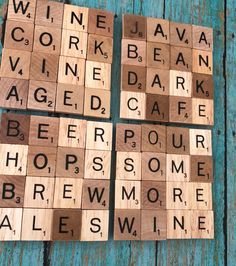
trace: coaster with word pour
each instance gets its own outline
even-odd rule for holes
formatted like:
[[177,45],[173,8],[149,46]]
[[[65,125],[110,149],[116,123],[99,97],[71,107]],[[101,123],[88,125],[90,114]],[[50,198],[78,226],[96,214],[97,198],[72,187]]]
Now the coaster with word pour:
[[0,83],[1,91],[0,107],[7,108],[36,110],[108,118],[110,117],[110,106],[111,68],[113,53],[113,25],[114,17],[112,13],[108,11],[70,5],[51,1],[27,0],[29,1],[9,0],[7,16],[5,23],[5,33],[2,54],[1,72],[0,73],[1,79]]
[[109,207],[110,179],[112,139],[112,123],[97,122],[68,118],[60,118],[41,116],[33,116],[4,113],[1,120],[0,139],[0,186],[1,190],[0,207],[0,241],[17,240],[40,240],[44,241],[57,240],[108,241]]
[[210,28],[193,25],[177,23],[161,19],[127,14],[123,16],[123,31],[121,65],[121,93],[120,116],[122,118],[168,122],[209,125],[213,125],[214,121],[213,112],[213,63],[212,59],[213,41],[213,30]]
[[117,124],[116,131],[116,170],[115,195],[114,240],[151,240],[180,239],[201,238],[212,239],[214,236],[214,220],[212,208],[212,186],[213,178],[211,130],[205,129],[193,129],[147,124],[138,125],[132,124]]

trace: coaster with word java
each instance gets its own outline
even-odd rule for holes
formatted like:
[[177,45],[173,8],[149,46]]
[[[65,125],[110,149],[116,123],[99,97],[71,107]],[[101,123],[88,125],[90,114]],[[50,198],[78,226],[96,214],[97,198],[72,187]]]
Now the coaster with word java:
[[51,1],[27,0],[29,1],[9,0],[7,16],[5,23],[5,33],[2,54],[0,80],[1,92],[0,107],[7,108],[36,110],[108,118],[110,117],[110,108],[111,66],[113,54],[113,25],[114,17],[112,13],[108,11],[70,5]]
[[213,125],[214,121],[213,111],[213,62],[212,58],[213,42],[213,29],[194,25],[177,23],[167,20],[127,14],[123,16],[123,29],[121,69],[121,93],[120,118],[168,122],[209,125]]

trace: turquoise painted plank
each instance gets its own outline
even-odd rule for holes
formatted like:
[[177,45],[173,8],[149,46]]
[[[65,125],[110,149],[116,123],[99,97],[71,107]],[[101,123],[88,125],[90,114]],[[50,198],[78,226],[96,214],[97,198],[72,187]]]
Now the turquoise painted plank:
[[235,162],[236,142],[236,119],[235,121],[236,113],[235,103],[236,95],[236,79],[235,81],[236,73],[236,37],[235,39],[236,29],[235,17],[236,7],[236,2],[233,0],[227,0],[227,21],[226,50],[226,73],[227,81],[226,85],[227,101],[226,100],[227,108],[227,259],[228,265],[235,265],[236,257],[236,202],[236,166]]
[[[224,231],[223,227],[224,207],[224,172],[225,166],[224,155],[225,149],[224,132],[225,128],[224,109],[224,99],[225,95],[224,90],[223,67],[224,32],[224,5],[223,1],[200,0],[190,1],[176,1],[166,0],[165,17],[171,20],[187,23],[191,23],[214,27],[214,72],[215,94],[215,115],[216,113],[215,125],[213,129],[214,174],[215,182],[213,188],[213,203],[215,214],[215,240],[211,240],[169,241],[157,244],[157,265],[224,265],[224,253],[225,249],[224,244]],[[220,34],[217,34],[219,30]]]

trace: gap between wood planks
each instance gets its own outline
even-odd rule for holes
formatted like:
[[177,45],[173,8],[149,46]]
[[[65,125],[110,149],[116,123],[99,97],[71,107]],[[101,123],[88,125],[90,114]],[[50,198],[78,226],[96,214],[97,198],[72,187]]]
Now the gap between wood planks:
[[228,175],[227,166],[227,84],[226,71],[226,67],[227,61],[226,63],[227,44],[226,46],[227,40],[227,0],[224,0],[224,42],[223,63],[223,69],[224,87],[224,91],[225,97],[224,97],[225,117],[225,130],[224,135],[225,133],[224,146],[225,144],[224,157],[225,164],[224,173],[224,214],[223,221],[224,241],[224,245],[225,249],[224,256],[224,264],[227,266],[228,262],[227,261],[228,245],[227,240],[228,242],[227,231],[227,218],[228,220],[227,211],[227,207],[228,203],[227,198],[227,184],[228,186],[227,179],[227,173]]

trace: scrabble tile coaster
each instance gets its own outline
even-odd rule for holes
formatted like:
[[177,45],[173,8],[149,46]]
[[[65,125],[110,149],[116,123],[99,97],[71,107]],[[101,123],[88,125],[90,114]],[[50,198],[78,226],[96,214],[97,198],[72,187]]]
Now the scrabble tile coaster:
[[189,24],[178,23],[167,20],[129,14],[124,14],[122,22],[121,59],[120,109],[120,117],[123,119],[128,119],[186,124],[213,125],[214,121],[213,72],[213,29]]
[[112,123],[89,121],[79,119],[63,118],[3,113],[1,118],[0,135],[0,152],[1,156],[0,165],[0,218],[2,226],[0,228],[0,240],[5,241],[11,240],[34,241],[74,240],[87,241],[107,241],[109,229],[110,189],[112,134]]
[[115,192],[114,231],[114,240],[154,240],[203,238],[208,239],[214,238],[214,220],[212,198],[212,193],[213,171],[211,130],[174,127],[161,125],[145,124],[122,124],[120,123],[116,125],[116,169]]
[[111,80],[111,67],[113,59],[113,31],[114,15],[111,11],[76,6],[47,0],[43,1],[34,0],[25,2],[10,0],[8,6],[4,34],[5,32],[3,47],[0,73],[2,94],[0,101],[0,107],[12,109],[31,110],[38,110],[48,112],[81,115],[93,117],[110,118]]

